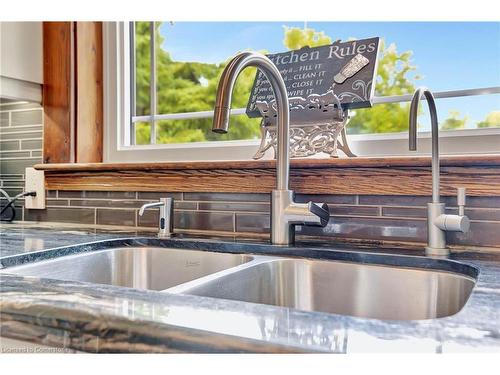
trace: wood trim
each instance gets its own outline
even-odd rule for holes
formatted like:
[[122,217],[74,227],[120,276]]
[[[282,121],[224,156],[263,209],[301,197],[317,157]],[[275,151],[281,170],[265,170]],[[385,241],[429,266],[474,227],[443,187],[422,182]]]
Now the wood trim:
[[83,163],[102,162],[103,158],[103,55],[102,22],[76,22],[75,31],[75,49],[76,55],[75,59],[76,105],[76,162]]
[[[183,170],[244,169],[275,169],[276,160],[241,160],[239,161],[174,162],[134,163],[77,163],[55,164],[43,164],[35,165],[35,168],[47,171],[64,171],[68,172],[75,171],[121,171],[132,170],[136,171],[159,170]],[[291,168],[326,168],[381,167],[425,167],[431,165],[431,158],[426,156],[417,156],[415,157],[369,157],[317,159],[291,159]],[[441,166],[500,166],[500,154],[486,154],[484,155],[450,156],[443,156],[440,160]]]
[[[46,188],[52,190],[144,191],[183,192],[220,192],[269,193],[275,186],[275,161],[239,161],[234,163],[220,162],[184,163],[115,164],[51,165],[36,165],[35,168],[45,170]],[[292,161],[291,178],[291,188],[299,193],[313,194],[376,195],[431,195],[431,173],[429,157],[401,158],[368,158],[315,160],[311,159],[297,159]],[[441,176],[441,194],[446,195],[456,195],[456,187],[466,187],[469,196],[500,196],[500,155],[482,155],[471,157],[444,157],[442,161]]]
[[72,161],[71,148],[71,51],[72,26],[70,22],[43,22],[43,97],[44,119],[43,152],[43,159],[45,163],[67,163]]
[[101,162],[103,157],[103,65],[102,22],[43,22],[44,75],[43,96],[44,118],[44,142],[43,157],[44,163],[67,163],[75,160],[79,162]]

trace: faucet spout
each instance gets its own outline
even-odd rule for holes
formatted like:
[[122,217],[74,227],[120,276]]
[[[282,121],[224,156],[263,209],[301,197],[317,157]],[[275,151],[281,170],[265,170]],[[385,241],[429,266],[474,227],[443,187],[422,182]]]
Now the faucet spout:
[[278,69],[271,60],[262,54],[251,52],[243,52],[234,57],[226,66],[220,78],[215,104],[212,130],[217,133],[224,133],[228,132],[232,93],[237,77],[243,69],[250,66],[257,67],[267,78],[275,96],[277,115],[277,182],[276,189],[272,191],[271,200],[271,240],[272,244],[287,245],[294,242],[295,225],[317,225],[326,226],[329,219],[328,205],[320,206],[312,203],[304,204],[294,202],[294,193],[289,188],[289,142],[289,104],[286,86]]
[[417,120],[420,100],[424,97],[428,103],[431,122],[432,157],[432,203],[440,203],[440,193],[439,189],[440,183],[439,141],[439,135],[437,111],[433,94],[430,90],[424,87],[420,87],[415,92],[412,99],[410,107],[409,128],[409,151],[417,151]]
[[231,103],[233,89],[237,78],[241,71],[250,66],[258,68],[265,75],[269,82],[273,91],[277,105],[277,190],[288,190],[289,172],[289,102],[286,87],[279,71],[272,61],[262,54],[253,52],[244,52],[239,54],[228,63],[221,76],[217,92],[214,113],[212,131],[218,133],[226,133],[229,127],[229,123]]
[[141,206],[139,212],[139,216],[143,216],[144,213],[146,209],[165,206],[163,205],[166,203],[159,201],[161,202],[156,202],[145,204]]

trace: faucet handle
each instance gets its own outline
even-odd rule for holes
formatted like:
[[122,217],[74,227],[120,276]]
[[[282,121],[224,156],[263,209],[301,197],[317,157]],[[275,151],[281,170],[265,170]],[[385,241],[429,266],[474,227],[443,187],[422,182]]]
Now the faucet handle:
[[464,187],[460,187],[458,188],[457,189],[457,203],[459,211],[458,213],[460,216],[464,216],[465,215],[466,195],[466,188]]
[[326,203],[319,203],[309,202],[309,208],[310,212],[317,216],[319,219],[319,223],[315,224],[318,226],[325,227],[328,223],[330,218],[330,214],[329,207]]
[[465,233],[469,231],[470,226],[470,222],[469,218],[465,215],[466,189],[463,187],[458,187],[457,190],[457,197],[458,215],[446,214],[442,214],[438,216],[434,219],[434,224],[439,228],[446,231],[457,231]]

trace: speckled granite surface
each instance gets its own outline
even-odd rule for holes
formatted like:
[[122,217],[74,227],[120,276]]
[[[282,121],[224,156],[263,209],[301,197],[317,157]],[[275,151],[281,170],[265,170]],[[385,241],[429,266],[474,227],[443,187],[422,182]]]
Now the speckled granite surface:
[[[16,224],[0,223],[0,258],[19,254],[82,243],[109,239],[113,238],[128,237],[148,234],[148,232],[133,232],[115,229],[82,228],[75,225],[48,223],[28,224]],[[149,231],[149,236],[153,233]]]
[[[423,267],[471,270],[469,265],[479,269],[478,281],[466,306],[457,314],[445,318],[415,321],[388,321],[297,310],[279,307],[185,295],[178,295],[110,286],[0,274],[0,332],[2,336],[54,346],[92,352],[337,352],[342,353],[365,352],[500,352],[500,262],[497,256],[466,253],[455,254],[453,258],[466,266],[454,262],[430,260],[423,257],[400,257],[363,252],[346,252],[332,250],[325,244],[311,248],[286,248],[267,245],[213,240],[179,239],[168,242],[142,237],[135,233],[87,231],[67,233],[48,228],[43,229],[30,226],[1,225],[2,257],[0,261],[5,272],[11,265],[113,246],[137,246],[144,245],[195,248],[228,252],[249,252],[278,255],[288,254],[327,259],[337,259],[368,262],[407,262]],[[115,240],[88,245],[46,250],[55,244],[62,246],[111,238]],[[26,240],[44,239],[44,245],[36,249],[26,247]]]

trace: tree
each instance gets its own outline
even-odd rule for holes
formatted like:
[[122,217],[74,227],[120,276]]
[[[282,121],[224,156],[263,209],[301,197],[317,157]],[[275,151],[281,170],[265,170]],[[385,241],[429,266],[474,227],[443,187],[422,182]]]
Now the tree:
[[328,45],[332,43],[332,39],[328,36],[322,31],[316,31],[310,28],[304,28],[290,27],[284,26],[284,36],[283,43],[285,47],[289,50],[294,50],[302,48],[306,46],[313,47]]
[[500,127],[500,111],[491,111],[486,117],[486,119],[478,123],[477,126],[479,128],[496,127]]
[[[225,66],[226,62],[219,64],[210,64],[195,62],[179,62],[173,61],[169,54],[162,47],[166,39],[160,34],[161,23],[155,23],[157,94],[157,114],[205,111],[213,109],[215,102],[215,95],[220,75]],[[250,119],[245,116],[234,116],[232,120],[231,131],[224,135],[218,135],[211,132],[212,118],[177,120],[164,120],[156,122],[157,134],[157,143],[174,143],[203,141],[215,139],[222,140],[259,138],[259,119]],[[149,22],[136,22],[136,115],[150,115],[150,69]],[[255,69],[247,69],[241,73],[233,94],[233,107],[245,107],[255,76]],[[136,128],[136,144],[149,144],[150,123],[137,123]]]
[[449,117],[439,125],[442,130],[454,130],[466,128],[465,127],[468,121],[468,117],[466,116],[462,119],[459,118],[460,114],[459,111],[450,111],[449,113]]

